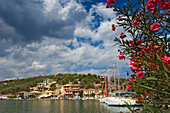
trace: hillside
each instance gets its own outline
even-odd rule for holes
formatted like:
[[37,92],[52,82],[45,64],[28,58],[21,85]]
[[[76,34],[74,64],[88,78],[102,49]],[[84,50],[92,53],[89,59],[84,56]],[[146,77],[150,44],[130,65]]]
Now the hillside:
[[[11,80],[1,81],[0,84],[0,93],[3,94],[16,94],[16,92],[23,91],[30,91],[29,87],[36,87],[37,85],[37,83],[41,82],[45,79],[52,79],[58,83],[58,84],[63,85],[68,83],[71,82],[74,84],[80,83],[80,84],[84,86],[84,88],[88,89],[90,88],[94,88],[94,87],[93,83],[100,84],[102,80],[95,74],[89,74],[91,73],[85,74],[64,74],[58,73],[60,74],[54,75],[36,76],[31,78],[27,78],[21,79]],[[126,84],[127,80],[124,78],[120,78],[120,84],[121,84],[120,88],[125,90],[126,88]]]

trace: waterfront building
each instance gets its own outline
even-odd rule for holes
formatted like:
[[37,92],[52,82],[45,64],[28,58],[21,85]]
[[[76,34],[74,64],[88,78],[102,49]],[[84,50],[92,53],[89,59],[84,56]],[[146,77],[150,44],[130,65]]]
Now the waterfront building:
[[46,86],[45,83],[41,82],[42,83],[37,83],[37,87]]
[[3,94],[5,95],[0,95],[0,99],[7,99],[13,95],[10,94]]
[[38,90],[43,92],[44,91],[48,90],[50,88],[43,86],[39,87],[38,86]]
[[46,85],[52,82],[52,80],[50,79],[46,79],[42,82]]
[[26,98],[28,98],[29,94],[29,92],[25,91],[19,91],[21,92],[17,92],[17,97]]
[[53,91],[47,91],[43,92],[40,96],[38,96],[39,99],[43,99],[53,97],[53,93],[54,95]]
[[29,89],[32,91],[37,91],[38,89],[38,87],[30,87]]
[[32,91],[31,90],[30,95],[35,95],[35,97],[39,96],[41,93],[42,92],[36,91]]
[[83,88],[83,86],[79,84],[75,84],[71,86],[74,91],[78,91],[78,90]]
[[65,84],[67,85],[63,85],[64,92],[65,91],[66,91],[72,88],[72,84]]
[[66,94],[66,96],[73,95],[74,90],[73,89],[70,89],[66,90],[65,96]]

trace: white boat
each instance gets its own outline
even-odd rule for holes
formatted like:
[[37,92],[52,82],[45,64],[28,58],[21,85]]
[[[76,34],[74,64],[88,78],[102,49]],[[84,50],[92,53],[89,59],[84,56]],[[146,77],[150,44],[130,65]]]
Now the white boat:
[[102,97],[100,98],[97,99],[102,103],[104,103],[104,97]]
[[139,105],[137,104],[135,99],[126,98],[112,97],[108,97],[106,100],[106,104],[110,106],[124,106],[126,105],[125,101],[126,102],[130,105],[133,106],[135,105]]
[[[136,99],[131,99],[133,98],[129,99],[131,98],[120,97],[120,90],[119,77],[119,73],[120,75],[119,70],[119,65],[118,67],[118,92],[119,92],[117,97],[116,95],[116,90],[115,88],[115,92],[114,96],[116,97],[106,97],[100,100],[100,102],[105,102],[107,105],[112,106],[125,106],[126,105],[126,101],[129,105],[135,106],[133,105],[140,105],[136,103]],[[115,65],[114,67],[114,72],[113,70],[114,80],[114,87],[116,87],[116,77],[114,73],[115,71]],[[116,66],[116,62],[115,60],[115,64]],[[111,94],[111,90],[110,93],[108,94]]]

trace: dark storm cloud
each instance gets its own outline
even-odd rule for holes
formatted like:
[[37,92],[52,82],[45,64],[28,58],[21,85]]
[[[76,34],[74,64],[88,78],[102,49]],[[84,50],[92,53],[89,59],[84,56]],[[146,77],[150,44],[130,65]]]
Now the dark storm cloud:
[[[3,22],[0,22],[0,26],[5,25],[11,27],[11,30],[13,27],[13,31],[8,31],[8,33],[4,34],[0,34],[0,38],[2,39],[6,38],[5,39],[9,38],[15,41],[25,41],[23,42],[37,41],[41,40],[42,36],[45,36],[59,38],[68,39],[73,38],[75,26],[76,23],[81,21],[86,15],[86,13],[82,11],[75,11],[75,8],[71,8],[69,12],[67,13],[69,14],[67,19],[65,20],[61,19],[61,13],[60,15],[58,11],[62,9],[56,8],[56,9],[46,13],[42,12],[44,11],[43,6],[43,1],[41,0],[0,0],[0,18]],[[4,31],[4,28],[0,28],[0,32]]]

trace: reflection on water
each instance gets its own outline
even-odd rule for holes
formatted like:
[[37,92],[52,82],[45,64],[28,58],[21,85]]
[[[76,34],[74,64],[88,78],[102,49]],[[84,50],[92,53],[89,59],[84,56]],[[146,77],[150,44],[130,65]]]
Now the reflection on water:
[[130,111],[125,107],[120,107],[108,106],[105,104],[98,102],[100,101],[94,100],[84,100],[86,101],[78,100],[41,100],[37,100],[31,101],[33,100],[21,101],[12,101],[0,100],[0,113],[120,113],[121,110],[124,113],[130,113]]

